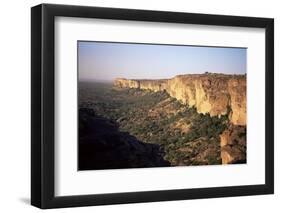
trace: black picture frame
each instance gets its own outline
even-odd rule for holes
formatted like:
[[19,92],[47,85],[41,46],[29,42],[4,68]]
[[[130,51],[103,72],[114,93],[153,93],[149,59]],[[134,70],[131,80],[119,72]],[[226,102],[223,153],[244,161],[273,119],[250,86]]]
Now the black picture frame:
[[[131,203],[175,200],[237,196],[268,194],[274,193],[274,20],[270,18],[264,18],[233,16],[200,14],[157,11],[106,8],[98,7],[74,6],[46,4],[42,4],[31,8],[31,113],[31,204],[42,209],[50,208],[71,207],[97,205]],[[184,189],[155,191],[103,194],[62,196],[56,197],[54,193],[55,186],[54,153],[55,110],[54,106],[55,102],[54,98],[55,92],[54,77],[55,79],[54,58],[54,21],[57,16],[69,17],[94,18],[138,21],[191,24],[229,26],[260,28],[264,28],[266,33],[265,64],[266,105],[265,152],[265,184],[257,185],[235,186],[216,187],[212,188]]]

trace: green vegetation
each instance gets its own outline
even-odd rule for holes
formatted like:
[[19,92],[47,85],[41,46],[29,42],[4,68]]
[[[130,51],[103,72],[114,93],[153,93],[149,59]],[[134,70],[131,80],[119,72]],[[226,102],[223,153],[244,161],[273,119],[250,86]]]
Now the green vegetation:
[[212,117],[208,114],[198,114],[195,108],[191,108],[170,97],[166,92],[154,92],[146,90],[130,89],[122,89],[112,88],[112,84],[79,82],[79,108],[85,107],[93,109],[97,115],[112,120],[118,124],[120,130],[128,133],[144,143],[156,144],[160,145],[165,154],[164,158],[169,161],[172,165],[196,165],[217,164],[221,164],[219,136],[227,126],[229,116],[225,115],[220,117]]

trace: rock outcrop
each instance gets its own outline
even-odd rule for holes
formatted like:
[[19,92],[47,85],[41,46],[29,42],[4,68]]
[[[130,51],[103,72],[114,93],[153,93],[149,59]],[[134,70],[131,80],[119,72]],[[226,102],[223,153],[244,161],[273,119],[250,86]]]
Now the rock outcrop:
[[246,162],[246,128],[242,126],[240,126],[230,125],[220,136],[221,156],[222,162],[223,164],[244,163]]
[[232,124],[237,125],[246,125],[246,75],[235,75],[213,74],[191,74],[187,75],[180,75],[171,79],[151,80],[136,80],[120,78],[116,79],[114,83],[115,86],[123,88],[129,88],[148,89],[156,92],[165,90],[172,97],[191,107],[195,107],[199,113],[207,114],[208,113],[212,116],[220,116],[229,113],[229,119]]

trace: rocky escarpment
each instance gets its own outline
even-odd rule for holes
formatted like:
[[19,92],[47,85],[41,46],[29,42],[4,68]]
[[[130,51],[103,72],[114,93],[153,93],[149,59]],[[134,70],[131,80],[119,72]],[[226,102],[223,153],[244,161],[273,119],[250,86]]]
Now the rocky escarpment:
[[[239,144],[233,141],[236,141],[236,133],[241,135],[243,131],[246,131],[246,125],[247,121],[246,116],[246,75],[229,75],[205,73],[207,74],[196,74],[180,75],[170,79],[152,80],[144,80],[119,78],[115,80],[114,85],[120,88],[127,88],[148,89],[156,92],[159,91],[166,91],[170,96],[191,107],[195,107],[198,113],[202,113],[204,114],[208,113],[212,116],[228,115],[229,119],[231,132],[227,131],[222,134],[221,139],[221,152],[222,162],[225,164],[245,161],[246,157],[246,136],[241,139]],[[245,151],[241,151],[241,146],[244,146]]]
[[195,107],[199,113],[207,114],[208,113],[212,116],[218,116],[227,114],[229,111],[229,118],[232,124],[237,125],[246,125],[246,75],[235,75],[213,74],[193,74],[191,75],[180,75],[171,79],[155,80],[135,80],[120,78],[116,79],[114,83],[115,86],[123,88],[132,88],[147,89],[155,91],[160,91],[164,90],[172,97],[191,107]]

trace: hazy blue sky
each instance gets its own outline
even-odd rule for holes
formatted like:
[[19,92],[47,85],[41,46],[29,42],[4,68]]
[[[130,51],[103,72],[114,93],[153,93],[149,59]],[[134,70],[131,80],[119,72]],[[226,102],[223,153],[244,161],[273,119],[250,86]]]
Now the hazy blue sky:
[[188,46],[158,45],[141,44],[119,43],[89,42],[84,42],[78,41],[78,67],[80,80],[113,80],[118,77],[122,77],[132,79],[153,79],[170,78],[180,74],[189,74],[209,72],[232,74],[246,74],[246,48],[224,48],[210,47]]

